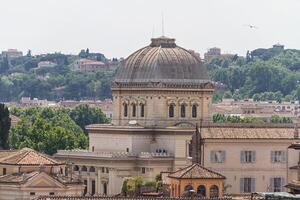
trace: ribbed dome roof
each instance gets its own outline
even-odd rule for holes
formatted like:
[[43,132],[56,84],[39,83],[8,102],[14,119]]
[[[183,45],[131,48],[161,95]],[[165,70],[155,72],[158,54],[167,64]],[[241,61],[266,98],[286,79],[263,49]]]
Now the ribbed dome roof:
[[194,84],[210,82],[207,71],[200,59],[192,53],[183,48],[180,47],[175,44],[175,39],[165,37],[153,38],[151,44],[135,52],[123,61],[117,72],[115,80],[116,83],[137,83],[154,82],[183,84],[185,83]]

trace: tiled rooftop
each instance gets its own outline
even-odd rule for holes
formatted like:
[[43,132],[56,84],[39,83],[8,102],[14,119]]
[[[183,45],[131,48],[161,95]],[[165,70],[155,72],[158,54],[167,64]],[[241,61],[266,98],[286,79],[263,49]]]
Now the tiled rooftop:
[[[47,155],[40,153],[29,148],[24,148],[20,150],[8,152],[9,151],[0,151],[0,164],[17,165],[57,165],[64,164],[63,162],[59,161],[56,160]],[[1,160],[1,155],[3,155],[3,156]]]
[[[35,172],[25,173],[17,173],[1,176],[0,177],[0,183],[1,183],[20,184],[25,183],[29,180],[35,177],[44,172],[38,171],[33,171]],[[50,176],[61,183],[66,184],[79,184],[81,183],[77,177],[73,177],[72,179],[69,177],[61,176],[57,174],[48,174],[46,175]]]
[[199,164],[195,163],[195,164],[190,165],[182,169],[180,169],[168,175],[170,178],[187,179],[224,179],[226,178],[222,175],[209,169],[204,167]]
[[281,128],[273,127],[275,128],[269,127],[271,128],[265,127],[204,127],[206,128],[202,128],[201,133],[202,137],[206,139],[293,139],[295,130],[294,128]]
[[31,178],[37,175],[40,172],[33,172],[29,173],[25,173],[27,174],[20,173],[5,175],[4,176],[0,176],[0,183],[24,183]]
[[53,156],[67,156],[65,155],[72,156],[83,156],[88,157],[107,158],[118,158],[118,159],[122,158],[126,158],[126,159],[130,158],[134,159],[143,158],[173,158],[173,155],[168,153],[160,153],[144,152],[140,152],[139,154],[124,152],[91,152],[84,150],[58,150],[58,152]]

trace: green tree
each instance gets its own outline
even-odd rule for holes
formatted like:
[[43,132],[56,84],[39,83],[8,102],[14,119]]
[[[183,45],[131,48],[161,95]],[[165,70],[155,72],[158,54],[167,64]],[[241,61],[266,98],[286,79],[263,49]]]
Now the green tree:
[[70,116],[76,123],[78,125],[87,133],[85,126],[86,126],[90,124],[109,123],[109,119],[107,119],[104,113],[100,109],[96,107],[92,107],[86,104],[81,104],[70,111]]
[[80,127],[71,119],[65,110],[56,110],[49,108],[27,108],[22,110],[16,109],[12,112],[18,113],[21,120],[17,125],[11,128],[10,132],[9,143],[12,149],[19,149],[24,147],[28,147],[51,155],[55,153],[60,149],[74,149],[79,148],[83,149],[87,148],[88,143],[87,138]]
[[0,104],[0,136],[1,148],[4,149],[9,149],[8,141],[10,126],[11,128],[11,120],[9,115],[9,111],[7,107],[3,104]]
[[9,71],[10,65],[9,60],[7,56],[5,56],[2,58],[2,62],[0,62],[0,74],[3,73],[7,72],[8,69]]

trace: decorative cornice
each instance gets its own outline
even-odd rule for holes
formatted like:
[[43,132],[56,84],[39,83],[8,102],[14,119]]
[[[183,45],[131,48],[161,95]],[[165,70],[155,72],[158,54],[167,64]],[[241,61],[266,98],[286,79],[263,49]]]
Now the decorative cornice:
[[115,81],[113,82],[112,83],[112,90],[126,89],[135,88],[151,88],[156,89],[163,88],[167,88],[189,89],[203,89],[212,90],[214,89],[214,85],[210,82],[195,83],[191,82],[189,84],[188,82],[184,83],[172,83],[152,82],[119,82]]

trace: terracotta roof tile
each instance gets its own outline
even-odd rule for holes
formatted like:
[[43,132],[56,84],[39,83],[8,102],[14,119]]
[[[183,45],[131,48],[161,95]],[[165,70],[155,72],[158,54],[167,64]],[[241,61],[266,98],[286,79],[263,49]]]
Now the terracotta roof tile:
[[12,174],[1,176],[0,177],[0,183],[16,183],[14,184],[24,183],[31,178],[40,173],[38,172],[33,172],[25,174],[20,173]]
[[225,176],[222,175],[218,173],[204,167],[199,164],[193,164],[186,167],[184,168],[176,171],[168,175],[172,178],[185,179],[225,179]]
[[256,128],[242,127],[206,127],[201,129],[201,134],[204,139],[293,139],[294,137],[294,131],[296,131],[292,128],[270,128],[260,127]]
[[[47,155],[40,153],[29,148],[24,148],[20,150],[10,154],[2,159],[0,160],[0,164],[19,165],[57,165],[64,164],[63,162],[56,160]],[[0,154],[1,156],[1,152]]]
[[[38,171],[33,171],[35,172],[25,173],[17,173],[1,176],[0,177],[0,183],[15,184],[21,184],[25,183],[29,180],[44,172]],[[46,174],[49,176],[63,184],[79,184],[83,183],[76,177],[74,177],[71,179],[70,177],[60,176],[56,174]]]

